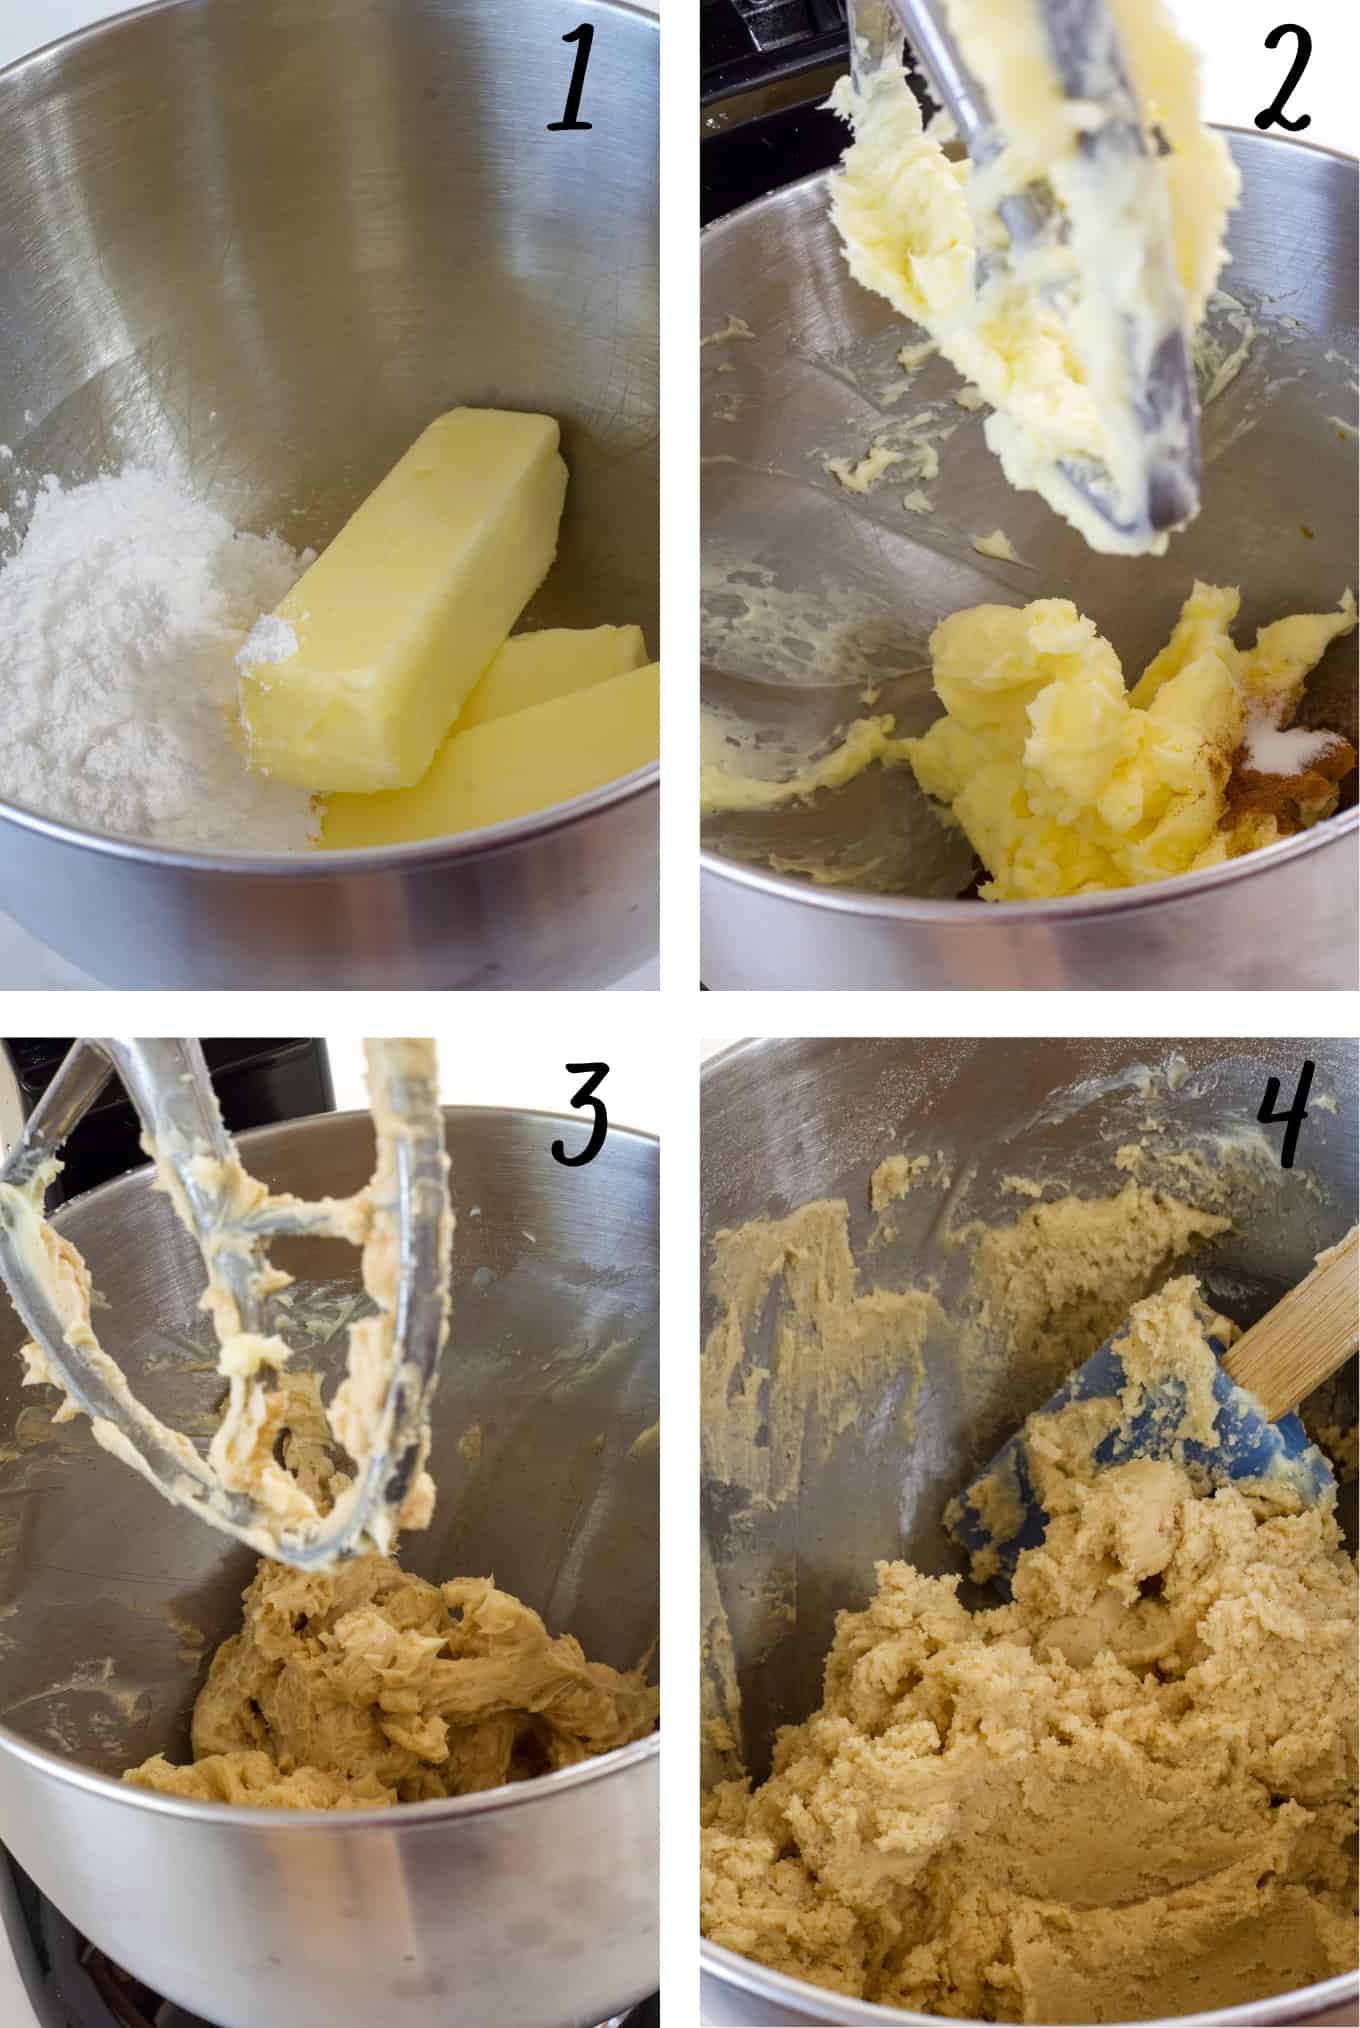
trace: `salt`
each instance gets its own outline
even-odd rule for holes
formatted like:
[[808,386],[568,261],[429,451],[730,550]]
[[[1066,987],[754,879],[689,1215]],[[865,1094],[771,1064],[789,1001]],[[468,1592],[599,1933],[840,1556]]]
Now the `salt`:
[[1310,769],[1337,741],[1337,734],[1324,730],[1312,730],[1300,727],[1283,730],[1264,720],[1253,720],[1248,723],[1245,744],[1245,765],[1254,772],[1281,777],[1291,777]]
[[233,729],[237,708],[236,654],[261,613],[274,607],[300,575],[307,560],[278,537],[238,533],[227,518],[169,477],[134,466],[66,490],[51,476],[38,487],[28,528],[17,553],[0,567],[0,716],[7,733],[0,745],[0,799],[94,830],[165,845],[235,851],[305,851],[319,832],[319,816],[307,791],[250,772]]

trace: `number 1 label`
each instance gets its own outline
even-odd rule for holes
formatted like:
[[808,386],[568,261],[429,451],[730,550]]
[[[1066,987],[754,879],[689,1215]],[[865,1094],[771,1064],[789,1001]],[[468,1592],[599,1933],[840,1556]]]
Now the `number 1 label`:
[[578,116],[595,32],[592,24],[585,23],[562,37],[563,42],[579,44],[562,119],[549,123],[548,131],[587,131],[592,129],[593,122],[579,120]]

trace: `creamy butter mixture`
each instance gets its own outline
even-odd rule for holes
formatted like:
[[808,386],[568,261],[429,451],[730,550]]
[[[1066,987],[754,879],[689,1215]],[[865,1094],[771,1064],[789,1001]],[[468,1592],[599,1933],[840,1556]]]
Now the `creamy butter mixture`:
[[[957,1598],[959,1579],[924,1576],[903,1561],[878,1564],[878,1591],[865,1611],[840,1614],[818,1712],[780,1733],[768,1782],[723,1782],[705,1799],[702,1873],[703,1927],[717,1943],[835,1991],[946,2016],[1049,2023],[1119,2021],[1248,2002],[1342,1971],[1353,1964],[1356,1582],[1330,1509],[1300,1510],[1263,1487],[1205,1489],[1169,1460],[1093,1470],[1083,1403],[1046,1422],[1035,1450],[1048,1536],[1019,1560],[1012,1604],[970,1613]],[[1150,1359],[1196,1368],[1209,1360],[1194,1281],[1185,1277],[1135,1307],[1134,1328]]]
[[1355,601],[1348,591],[1338,614],[1293,615],[1259,631],[1254,648],[1238,649],[1229,633],[1241,602],[1239,592],[1196,583],[1168,643],[1129,691],[1115,651],[1069,600],[1043,599],[1020,610],[989,604],[943,620],[931,638],[934,684],[946,712],[923,737],[899,743],[920,784],[964,830],[991,877],[980,893],[988,900],[1047,898],[1132,885],[1222,863],[1312,825],[1336,809],[1340,782],[1355,766],[1355,753],[1343,736],[1320,733],[1307,751],[1277,740],[1298,707],[1305,679],[1331,641],[1356,627]]
[[[1145,448],[1133,412],[1133,396],[1166,329],[1196,331],[1227,255],[1222,241],[1240,183],[1226,143],[1201,122],[1198,59],[1175,31],[1162,0],[1109,0],[1143,122],[1145,151],[1090,151],[1085,143],[1099,125],[1098,108],[1066,97],[1036,0],[950,0],[950,23],[987,96],[1006,145],[984,166],[946,157],[937,122],[929,130],[897,64],[879,70],[857,92],[847,76],[831,101],[853,128],[854,139],[833,186],[833,213],[853,276],[927,331],[939,349],[992,406],[985,434],[1013,486],[1038,492],[1098,550],[1161,553],[1167,534],[1119,533],[1063,470],[1091,459],[1106,468],[1130,520],[1146,490]],[[1014,256],[997,207],[1037,186],[1050,190],[1067,228],[1025,256]]]
[[159,1754],[124,1776],[133,1785],[180,1797],[266,1808],[321,1810],[382,1806],[469,1794],[571,1765],[646,1735],[655,1727],[658,1699],[639,1671],[621,1672],[587,1659],[572,1636],[551,1638],[538,1615],[487,1579],[461,1579],[434,1586],[402,1570],[390,1559],[368,1555],[328,1573],[305,1573],[263,1560],[244,1598],[244,1626],[218,1648],[193,1711],[191,1765],[177,1766]]
[[1043,899],[1139,884],[1218,864],[1310,827],[1336,810],[1340,784],[1355,767],[1355,751],[1341,734],[1289,730],[1307,678],[1332,641],[1355,630],[1357,608],[1349,590],[1335,614],[1294,614],[1259,630],[1252,648],[1238,648],[1230,633],[1241,603],[1239,591],[1196,583],[1167,644],[1129,691],[1115,650],[1069,600],[1043,598],[1023,608],[983,605],[952,614],[937,626],[930,639],[934,686],[946,712],[921,738],[899,738],[889,713],[855,720],[830,749],[779,781],[753,777],[734,765],[717,720],[706,724],[700,800],[708,813],[774,808],[844,784],[874,764],[909,766],[950,823],[961,827],[990,876],[979,891],[984,900]]

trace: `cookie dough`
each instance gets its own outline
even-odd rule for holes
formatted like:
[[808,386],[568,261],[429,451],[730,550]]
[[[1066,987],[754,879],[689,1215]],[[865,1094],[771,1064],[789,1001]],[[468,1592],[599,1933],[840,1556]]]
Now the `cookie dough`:
[[[1144,152],[1084,148],[1093,110],[1064,96],[1036,0],[950,0],[950,24],[986,93],[1005,143],[984,166],[946,156],[947,121],[926,126],[899,63],[880,68],[857,90],[847,76],[831,101],[855,136],[833,183],[833,214],[853,276],[927,331],[942,353],[992,406],[985,433],[1012,486],[1039,492],[1097,550],[1161,554],[1168,537],[1134,525],[1147,490],[1145,446],[1133,412],[1137,385],[1163,333],[1180,322],[1193,334],[1227,257],[1223,238],[1240,183],[1228,146],[1200,120],[1199,60],[1176,32],[1163,0],[1109,0],[1119,42],[1147,129]],[[997,206],[1044,184],[1062,209],[1066,231],[1019,255],[1010,246]],[[1068,473],[1093,458],[1110,473],[1120,529],[1097,513]],[[1149,257],[1143,226],[1171,258]]]
[[262,1560],[244,1598],[244,1626],[217,1649],[192,1719],[193,1765],[177,1766],[159,1754],[124,1776],[132,1785],[191,1799],[300,1810],[385,1806],[472,1793],[572,1765],[648,1734],[656,1724],[658,1698],[639,1670],[624,1672],[588,1660],[572,1636],[551,1637],[537,1614],[485,1577],[431,1584],[372,1554],[327,1572],[305,1572]]
[[[904,1562],[878,1564],[878,1592],[865,1611],[840,1615],[818,1712],[780,1733],[768,1782],[724,1781],[705,1799],[702,1879],[703,1927],[715,1942],[837,1992],[950,2017],[1054,2023],[1120,2021],[1239,2004],[1291,1989],[1353,1965],[1356,1581],[1329,1507],[1296,1508],[1276,1490],[1197,1486],[1177,1463],[1140,1461],[1097,1472],[1079,1416],[1045,1425],[1042,1496],[1050,1518],[1046,1541],[1019,1559],[1012,1603],[971,1613],[958,1599],[959,1578],[926,1577]],[[1189,1277],[1137,1306],[1142,1327],[1164,1345],[1200,1329]]]

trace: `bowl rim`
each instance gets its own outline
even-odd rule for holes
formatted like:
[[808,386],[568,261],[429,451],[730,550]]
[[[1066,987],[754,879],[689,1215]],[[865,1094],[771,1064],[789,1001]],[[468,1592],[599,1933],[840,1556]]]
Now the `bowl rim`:
[[[1360,155],[1303,137],[1248,128],[1227,122],[1211,121],[1205,123],[1210,130],[1269,147],[1284,146],[1330,157],[1360,173]],[[773,196],[807,189],[818,184],[828,184],[839,166],[834,164],[829,167],[810,171],[779,185],[712,219],[700,228],[701,241],[718,235],[732,222],[755,210]],[[160,5],[184,4],[184,0],[155,0]],[[965,152],[958,143],[950,143],[956,154],[961,156]]]
[[[1180,899],[1190,900],[1247,877],[1253,868],[1288,864],[1360,830],[1360,806],[1334,814],[1308,830],[1211,867],[1129,887],[1043,900],[989,902],[879,893],[866,889],[825,887],[734,858],[709,846],[700,846],[701,872],[789,902],[799,902],[825,912],[907,922],[925,922],[935,929],[973,926],[990,919],[1005,925],[1063,922],[1130,913]],[[1330,158],[1360,174],[1360,158],[1336,148],[1297,137],[1271,134],[1215,121],[1212,129],[1253,144],[1285,145]],[[835,170],[819,169],[757,197],[714,220],[702,229],[701,240],[719,235],[775,195],[829,184]]]
[[346,1831],[424,1825],[499,1812],[538,1802],[549,1802],[562,1793],[659,1760],[661,1740],[660,1726],[645,1737],[563,1769],[463,1796],[356,1809],[294,1810],[195,1800],[145,1789],[69,1762],[25,1741],[0,1723],[0,1748],[12,1753],[39,1774],[52,1776],[103,1801],[218,1826],[258,1823],[274,1836],[286,1829],[302,1834],[341,1829]]
[[1134,913],[1200,897],[1333,846],[1339,846],[1360,830],[1360,806],[1333,815],[1307,830],[1213,866],[1131,886],[1049,899],[993,902],[884,894],[859,889],[827,888],[723,855],[710,847],[701,847],[700,862],[703,873],[782,899],[845,915],[929,924],[932,928],[972,928],[992,920],[1002,925],[1060,923]]
[[[0,1751],[9,1751],[38,1774],[50,1775],[103,1801],[221,1826],[260,1823],[273,1835],[285,1830],[300,1835],[411,1825],[415,1827],[521,1807],[537,1801],[547,1803],[563,1793],[659,1760],[662,1733],[659,1724],[649,1735],[568,1767],[468,1795],[350,1810],[291,1810],[195,1800],[141,1789],[35,1745],[0,1720]],[[442,1106],[443,1115],[517,1119],[580,1126],[580,1116],[540,1108],[468,1104]],[[337,1109],[264,1124],[231,1137],[241,1146],[319,1121],[368,1120],[364,1110]],[[140,1163],[60,1205],[53,1219],[152,1173],[150,1163]],[[660,1149],[659,1134],[610,1120],[610,1136]]]
[[[199,873],[228,873],[245,877],[286,874],[309,879],[420,868],[491,857],[544,836],[563,832],[599,813],[658,790],[660,780],[660,759],[594,789],[538,811],[472,831],[375,848],[328,852],[317,844],[296,853],[236,853],[157,844],[89,828],[0,799],[0,833],[6,822],[59,845],[92,850],[108,858]],[[39,66],[152,15],[201,11],[201,0],[147,0],[51,39],[0,68],[0,87],[31,66]],[[593,0],[596,6],[648,25],[659,38],[660,17],[630,0]]]
[[[179,8],[201,12],[203,0],[141,0],[141,4],[128,6],[49,39],[0,67],[0,83],[35,60],[47,59],[67,47],[94,40],[107,31],[118,29],[138,17],[171,12]],[[659,34],[659,16],[632,0],[593,0],[593,4],[606,10],[630,16],[653,26]]]
[[[700,1936],[700,1971],[755,1998],[785,2002],[810,2023],[829,2021],[875,2028],[911,2024],[911,2028],[938,2028],[942,2018],[856,1999],[773,1970]],[[1128,2024],[1128,2028],[1262,2028],[1271,2023],[1306,2023],[1313,2011],[1342,2002],[1360,1992],[1360,1972],[1344,1972],[1287,1993],[1223,2008]],[[986,2028],[970,2017],[959,2028]]]
[[292,877],[307,880],[402,871],[491,859],[542,838],[563,833],[608,810],[659,792],[661,768],[659,759],[603,785],[539,811],[467,832],[368,849],[328,850],[316,843],[296,853],[238,853],[156,844],[89,829],[0,800],[0,834],[7,823],[56,844],[115,860],[206,875]]

